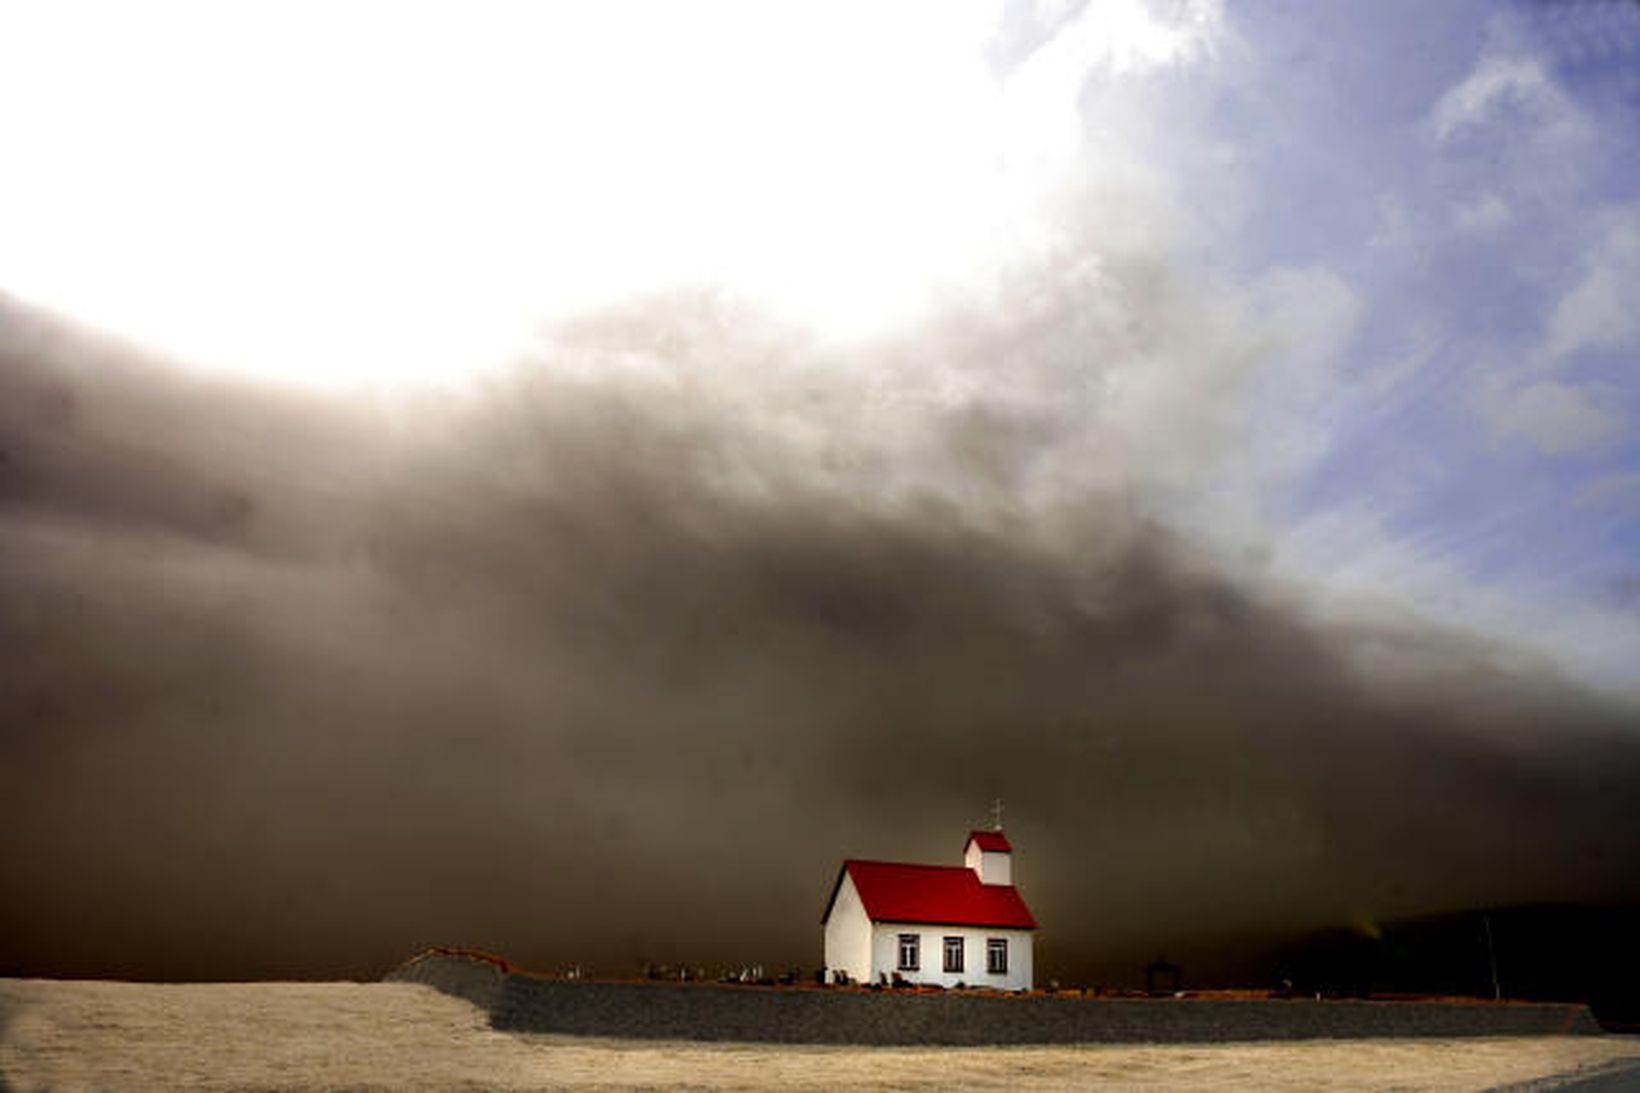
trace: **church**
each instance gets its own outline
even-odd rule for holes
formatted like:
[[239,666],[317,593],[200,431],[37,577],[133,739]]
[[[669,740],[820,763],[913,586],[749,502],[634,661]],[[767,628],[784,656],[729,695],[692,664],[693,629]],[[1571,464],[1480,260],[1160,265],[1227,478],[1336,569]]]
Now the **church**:
[[1028,990],[1033,986],[1033,933],[1037,924],[1012,880],[1011,844],[1000,829],[971,831],[964,848],[963,866],[929,865],[850,859],[842,863],[823,917],[825,965],[828,981],[886,982]]

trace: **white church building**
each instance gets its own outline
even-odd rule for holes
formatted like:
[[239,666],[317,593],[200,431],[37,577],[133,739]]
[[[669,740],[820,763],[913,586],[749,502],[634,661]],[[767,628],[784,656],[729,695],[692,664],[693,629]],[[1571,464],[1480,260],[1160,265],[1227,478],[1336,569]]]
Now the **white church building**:
[[910,983],[1029,990],[1033,986],[1033,933],[1037,924],[1012,881],[1011,845],[1000,830],[970,832],[960,867],[848,859],[840,869],[823,919],[825,964],[828,980],[835,980],[839,971],[860,984],[899,979]]

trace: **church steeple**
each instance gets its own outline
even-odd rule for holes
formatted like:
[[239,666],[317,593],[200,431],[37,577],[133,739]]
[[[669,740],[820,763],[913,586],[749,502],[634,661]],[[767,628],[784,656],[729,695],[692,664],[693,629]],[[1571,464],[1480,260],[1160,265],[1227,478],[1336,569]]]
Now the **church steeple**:
[[999,827],[991,830],[975,830],[970,833],[965,849],[965,865],[977,873],[982,884],[989,885],[1011,885],[1011,846]]

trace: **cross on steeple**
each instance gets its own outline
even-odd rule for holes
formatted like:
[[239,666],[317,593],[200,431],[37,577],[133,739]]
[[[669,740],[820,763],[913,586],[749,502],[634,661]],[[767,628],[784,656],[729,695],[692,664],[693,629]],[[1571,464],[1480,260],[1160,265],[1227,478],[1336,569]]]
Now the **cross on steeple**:
[[991,828],[995,831],[999,831],[1003,830],[1002,814],[1003,814],[1003,803],[1000,797],[994,799],[991,808]]

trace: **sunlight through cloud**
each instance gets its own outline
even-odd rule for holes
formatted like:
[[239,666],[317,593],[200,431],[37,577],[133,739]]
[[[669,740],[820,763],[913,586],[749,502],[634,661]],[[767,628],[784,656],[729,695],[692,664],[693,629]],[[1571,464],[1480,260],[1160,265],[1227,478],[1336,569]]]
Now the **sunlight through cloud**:
[[174,2],[140,6],[64,4],[8,12],[0,55],[0,117],[9,132],[9,170],[0,184],[0,285],[198,362],[322,385],[450,379],[514,353],[539,322],[663,285],[717,284],[827,333],[858,336],[913,320],[938,286],[973,273],[1022,234],[1065,143],[1076,143],[1076,93],[1091,66],[1126,72],[1177,59],[1200,29],[1165,25],[1138,4],[1094,5],[1011,76],[990,71],[984,52],[999,13],[993,5],[495,4],[471,8],[395,4],[235,6]]

